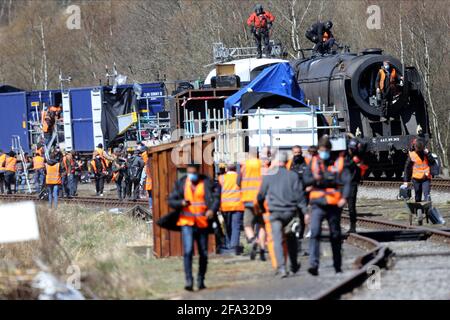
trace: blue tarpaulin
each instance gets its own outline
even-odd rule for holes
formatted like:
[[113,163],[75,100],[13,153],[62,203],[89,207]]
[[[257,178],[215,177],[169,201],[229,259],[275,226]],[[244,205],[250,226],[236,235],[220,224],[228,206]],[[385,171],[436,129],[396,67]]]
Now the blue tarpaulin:
[[242,105],[242,96],[249,93],[260,93],[266,96],[269,95],[273,98],[277,98],[281,100],[289,101],[299,106],[306,106],[304,102],[304,95],[296,80],[294,71],[288,62],[276,64],[265,69],[253,80],[246,86],[225,100],[225,114],[229,117],[233,116],[235,113],[239,113],[249,109]]

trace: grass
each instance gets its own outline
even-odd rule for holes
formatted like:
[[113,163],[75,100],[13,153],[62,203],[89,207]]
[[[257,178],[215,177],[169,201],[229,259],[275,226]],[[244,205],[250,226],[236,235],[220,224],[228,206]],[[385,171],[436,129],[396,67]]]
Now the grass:
[[[18,274],[32,273],[37,271],[35,260],[39,259],[50,268],[51,272],[62,280],[66,280],[71,274],[67,272],[69,266],[74,265],[78,266],[81,272],[81,291],[88,298],[115,299],[165,299],[177,297],[183,294],[184,275],[181,257],[158,259],[141,254],[133,247],[152,246],[152,238],[148,225],[142,221],[121,215],[115,215],[105,211],[99,211],[79,206],[61,205],[56,212],[49,211],[43,206],[38,207],[38,219],[42,238],[38,241],[15,244],[0,245],[0,298],[35,298],[32,294],[26,295],[29,284],[10,280],[17,279]],[[223,263],[225,258],[216,256],[211,258],[208,268],[207,283],[219,288],[258,279],[254,275],[271,273],[270,264],[257,261],[228,264]],[[194,273],[198,259],[194,259]]]

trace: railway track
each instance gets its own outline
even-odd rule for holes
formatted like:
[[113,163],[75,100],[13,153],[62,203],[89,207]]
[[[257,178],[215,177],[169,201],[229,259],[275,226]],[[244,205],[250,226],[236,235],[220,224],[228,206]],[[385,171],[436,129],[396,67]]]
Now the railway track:
[[[397,188],[397,190],[402,182],[401,181],[389,180],[364,180],[361,182],[361,186],[379,188]],[[446,191],[450,191],[450,180],[437,178],[432,180],[432,189],[435,190]]]
[[[144,206],[148,206],[147,200],[143,200],[131,201],[130,200],[120,201],[116,198],[96,197],[80,196],[72,198],[58,198],[58,202],[62,203],[71,204],[80,204],[88,206],[93,206],[111,208],[117,207],[122,208],[127,208],[134,207],[138,205]],[[0,201],[10,202],[25,201],[29,201],[29,200],[42,203],[44,203],[48,200],[39,200],[36,194],[0,194]]]
[[[367,253],[356,258],[354,264],[359,270],[338,284],[315,297],[315,299],[321,300],[326,299],[338,299],[343,295],[351,292],[363,284],[366,279],[370,276],[369,271],[373,266],[383,268],[389,265],[389,261],[394,252],[380,241],[375,240],[374,238],[382,239],[384,241],[395,241],[428,240],[442,244],[450,245],[450,232],[423,227],[409,226],[392,222],[371,219],[359,218],[357,222],[358,227],[379,231],[374,233],[368,232],[357,234],[349,234],[346,240],[349,244],[368,250]],[[349,216],[343,216],[342,221],[349,224]]]

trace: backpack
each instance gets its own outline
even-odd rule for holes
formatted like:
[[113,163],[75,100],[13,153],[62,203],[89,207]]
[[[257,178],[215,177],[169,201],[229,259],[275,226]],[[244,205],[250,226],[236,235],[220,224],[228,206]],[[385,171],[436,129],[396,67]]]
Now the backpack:
[[434,177],[439,175],[441,170],[440,165],[439,159],[438,158],[436,154],[432,153],[430,156],[434,159],[435,163],[434,164],[430,166],[430,174]]

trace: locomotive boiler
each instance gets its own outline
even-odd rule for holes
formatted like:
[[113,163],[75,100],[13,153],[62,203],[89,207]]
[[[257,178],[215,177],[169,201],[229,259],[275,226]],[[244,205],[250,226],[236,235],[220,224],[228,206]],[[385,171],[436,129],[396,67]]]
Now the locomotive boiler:
[[[382,49],[364,49],[361,53],[346,52],[301,59],[293,62],[297,80],[305,95],[305,99],[309,100],[313,103],[333,107],[340,111],[339,123],[343,131],[351,132],[365,142],[367,146],[367,160],[372,174],[377,178],[381,177],[383,173],[388,178],[401,177],[408,152],[413,140],[418,136],[422,136],[425,140],[429,140],[429,122],[426,102],[422,93],[422,82],[418,71],[413,67],[404,67],[396,57],[383,54]],[[403,77],[402,85],[398,87],[393,99],[389,101],[387,117],[383,118],[381,106],[376,97],[376,78],[379,70],[385,60]]]

